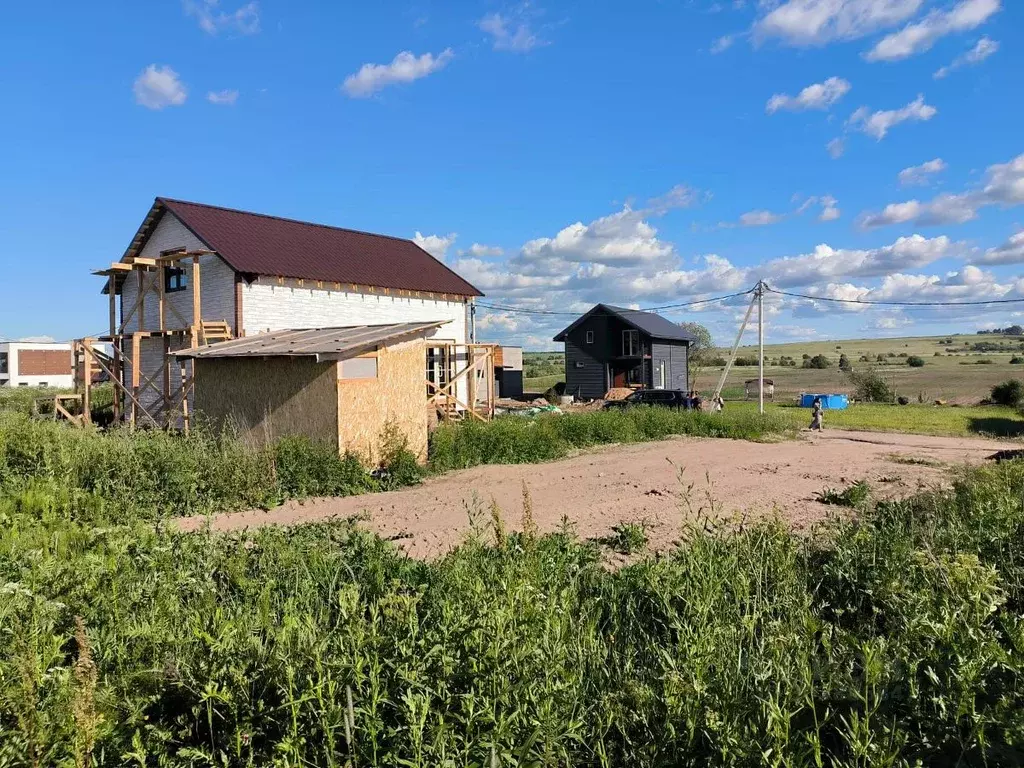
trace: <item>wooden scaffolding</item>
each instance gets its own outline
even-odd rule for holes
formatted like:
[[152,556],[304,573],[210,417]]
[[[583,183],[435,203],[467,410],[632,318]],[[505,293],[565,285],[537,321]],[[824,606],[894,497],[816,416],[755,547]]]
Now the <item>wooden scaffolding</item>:
[[[108,379],[113,385],[113,420],[133,427],[145,425],[160,428],[181,428],[187,432],[190,425],[189,400],[194,384],[194,361],[177,358],[172,352],[232,338],[230,324],[223,320],[207,321],[202,318],[201,273],[200,258],[214,251],[180,249],[163,251],[158,258],[128,257],[94,273],[107,278],[105,292],[109,294],[109,333],[102,336],[75,340],[73,348],[76,398],[80,403],[80,414],[72,414],[61,408],[73,423],[92,424],[92,387],[97,380]],[[184,311],[168,300],[165,273],[168,269],[178,270],[186,277],[191,296],[191,313]],[[157,339],[163,343],[160,364],[148,372],[143,371],[142,340]],[[136,298],[130,307],[122,305],[118,319],[118,296],[129,279],[137,282]],[[156,301],[154,327],[147,327],[147,302]],[[109,355],[97,345],[110,344]],[[174,382],[173,370],[178,371],[178,381]]]
[[499,345],[478,343],[460,344],[432,339],[427,342],[427,391],[429,400],[436,410],[440,421],[452,421],[470,419],[485,421],[493,418],[495,406],[495,388],[494,367]]

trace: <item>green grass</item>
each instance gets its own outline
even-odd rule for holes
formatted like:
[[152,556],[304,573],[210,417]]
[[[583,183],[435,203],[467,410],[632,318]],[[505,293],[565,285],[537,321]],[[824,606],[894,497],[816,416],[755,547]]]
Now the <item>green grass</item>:
[[0,765],[383,766],[917,766],[1018,766],[1024,759],[1024,559],[1021,503],[1024,463],[1009,463],[959,476],[953,489],[867,508],[854,520],[835,520],[818,536],[796,535],[771,520],[736,527],[702,519],[683,527],[679,549],[612,572],[601,566],[599,550],[566,531],[545,537],[505,533],[500,520],[436,563],[412,562],[383,541],[342,522],[235,534],[186,533],[112,510],[103,495],[39,479],[0,498]]
[[353,455],[339,456],[335,447],[318,444],[302,438],[286,438],[266,448],[251,447],[228,435],[213,436],[198,428],[187,436],[154,430],[113,429],[106,432],[72,427],[66,423],[31,418],[16,412],[0,412],[0,489],[14,487],[42,478],[56,482],[62,487],[96,493],[113,513],[142,514],[155,518],[170,514],[201,514],[226,510],[273,506],[284,499],[318,495],[342,496],[392,488],[419,481],[421,471],[403,444],[390,438],[381,470],[371,473]]
[[530,378],[524,378],[523,382],[524,392],[542,394],[555,385],[565,380],[564,372],[556,374]]
[[[998,438],[1015,438],[1024,436],[1024,419],[1015,409],[1001,406],[954,407],[910,404],[906,406],[878,404],[854,404],[844,410],[827,410],[824,415],[825,428],[911,433],[916,434],[960,436],[982,436]],[[782,419],[794,429],[805,428],[810,424],[810,409],[774,403],[766,404],[766,413]],[[757,402],[742,401],[726,403],[726,412],[757,413]]]
[[681,435],[759,440],[791,431],[790,423],[777,413],[761,416],[748,409],[719,414],[648,407],[541,416],[532,419],[516,416],[503,416],[486,423],[474,422],[440,426],[431,437],[429,466],[439,472],[485,464],[511,464],[540,462],[564,457],[572,451],[604,444],[641,442]]

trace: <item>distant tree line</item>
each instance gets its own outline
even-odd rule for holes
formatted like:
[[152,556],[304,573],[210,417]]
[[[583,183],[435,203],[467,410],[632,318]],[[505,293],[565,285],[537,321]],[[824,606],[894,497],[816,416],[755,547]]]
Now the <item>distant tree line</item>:
[[1024,328],[1020,325],[1012,325],[1005,328],[998,328],[986,330],[981,330],[977,331],[977,334],[982,335],[989,334],[1019,336],[1024,335]]

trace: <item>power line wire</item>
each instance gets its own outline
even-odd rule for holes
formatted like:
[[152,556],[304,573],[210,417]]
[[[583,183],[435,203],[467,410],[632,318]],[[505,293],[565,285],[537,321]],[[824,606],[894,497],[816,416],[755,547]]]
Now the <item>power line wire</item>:
[[1024,303],[1024,298],[1008,299],[996,299],[973,301],[926,301],[922,302],[904,301],[890,301],[859,299],[846,299],[834,297],[825,297],[782,291],[768,287],[767,291],[780,295],[815,301],[882,306],[921,307],[939,307],[978,306],[998,304]]

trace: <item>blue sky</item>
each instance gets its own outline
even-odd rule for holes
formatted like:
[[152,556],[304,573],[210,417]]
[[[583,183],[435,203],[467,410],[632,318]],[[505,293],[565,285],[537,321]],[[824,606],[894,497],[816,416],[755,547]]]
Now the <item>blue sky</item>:
[[[717,0],[682,2],[313,2],[170,0],[141,3],[12,4],[0,29],[0,179],[0,224],[6,278],[0,284],[0,336],[66,338],[101,331],[106,320],[99,280],[88,272],[120,256],[155,196],[163,195],[415,238],[502,305],[566,312],[582,311],[598,301],[649,308],[745,290],[762,277],[775,287],[817,296],[913,301],[1024,298],[1024,100],[1021,95],[1023,7],[1005,0]],[[944,332],[1018,322],[1015,304],[998,309],[883,310],[772,297],[768,340]],[[568,317],[491,311],[480,313],[480,336],[541,349]],[[707,323],[723,343],[735,331],[739,301],[668,315]]]

